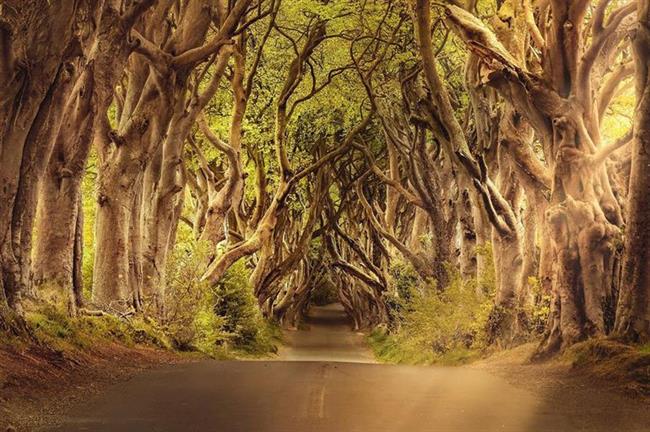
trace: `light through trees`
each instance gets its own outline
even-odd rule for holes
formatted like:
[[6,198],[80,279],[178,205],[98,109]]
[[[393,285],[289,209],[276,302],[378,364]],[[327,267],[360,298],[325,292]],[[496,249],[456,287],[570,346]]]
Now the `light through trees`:
[[[241,281],[266,319],[295,326],[310,303],[327,287],[361,329],[383,326],[390,332],[417,331],[407,316],[418,309],[459,323],[453,336],[440,319],[427,324],[428,349],[444,351],[452,345],[506,347],[537,339],[540,359],[588,338],[613,336],[629,342],[647,341],[650,336],[650,285],[647,278],[649,227],[647,123],[648,69],[647,1],[606,0],[590,1],[475,0],[470,2],[306,0],[89,1],[7,0],[0,5],[0,324],[17,335],[26,331],[25,308],[53,304],[70,314],[141,314],[172,326],[179,316],[193,321],[203,297],[226,281]],[[190,266],[194,276],[178,279]]]

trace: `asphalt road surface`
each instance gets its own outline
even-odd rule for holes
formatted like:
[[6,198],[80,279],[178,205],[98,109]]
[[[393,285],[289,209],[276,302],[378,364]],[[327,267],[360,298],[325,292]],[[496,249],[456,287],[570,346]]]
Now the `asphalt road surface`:
[[64,424],[48,431],[71,432],[83,431],[104,432],[306,432],[317,431],[340,432],[418,432],[422,431],[451,432],[509,431],[514,432],[610,431],[615,432],[650,431],[650,414],[638,404],[594,388],[566,391],[561,385],[551,390],[514,385],[485,371],[473,368],[393,366],[374,364],[362,336],[350,331],[345,315],[339,307],[312,309],[309,330],[287,332],[287,347],[282,349],[278,361],[251,361],[205,362],[171,367],[144,373],[127,382],[113,386],[103,394],[74,408],[65,417]]

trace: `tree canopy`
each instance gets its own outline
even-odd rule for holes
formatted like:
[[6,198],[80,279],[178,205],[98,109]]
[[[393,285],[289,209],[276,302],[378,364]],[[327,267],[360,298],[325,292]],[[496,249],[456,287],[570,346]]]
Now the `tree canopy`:
[[342,303],[359,328],[386,326],[390,332],[426,333],[421,346],[444,352],[451,344],[508,346],[539,338],[538,356],[544,357],[586,338],[612,336],[633,342],[650,339],[650,284],[646,275],[650,227],[648,151],[648,2],[644,0],[479,0],[435,2],[428,0],[102,0],[4,0],[0,10],[0,327],[19,333],[26,305],[51,302],[74,316],[97,312],[142,314],[172,325],[200,317],[203,298],[228,281],[243,289],[267,319],[296,326],[308,305],[326,292]]

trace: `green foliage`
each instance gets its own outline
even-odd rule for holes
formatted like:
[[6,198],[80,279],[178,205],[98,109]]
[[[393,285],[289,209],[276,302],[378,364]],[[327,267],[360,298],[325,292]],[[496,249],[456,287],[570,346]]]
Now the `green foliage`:
[[232,266],[215,287],[200,279],[206,267],[209,251],[208,245],[181,238],[168,263],[167,282],[167,316],[166,327],[175,347],[181,350],[198,350],[217,357],[229,357],[243,355],[260,355],[275,350],[273,343],[277,332],[262,316],[248,281],[250,273],[243,260]]
[[68,348],[92,349],[99,342],[118,342],[132,347],[136,343],[167,349],[171,348],[167,337],[154,321],[141,317],[125,320],[110,315],[98,316],[81,316],[73,319],[54,306],[48,305],[37,309],[27,314],[27,321],[36,339],[42,343],[60,350]]
[[263,354],[275,350],[274,341],[278,334],[278,330],[265,320],[261,313],[249,282],[250,270],[245,266],[245,261],[241,260],[230,268],[213,291],[214,304],[213,308],[214,314],[222,320],[221,330],[223,338],[222,342],[224,346],[233,348],[239,353],[251,355]]
[[477,282],[476,281],[479,291],[484,295],[492,297],[496,288],[496,276],[491,242],[486,242],[485,244],[475,246],[477,257],[483,259],[485,264],[485,268],[482,274],[478,275]]
[[494,292],[494,272],[491,263],[491,254],[488,246],[478,251],[486,257],[488,271],[476,280],[465,280],[456,269],[448,267],[447,271],[450,277],[449,285],[444,291],[437,289],[435,282],[425,283],[418,279],[413,270],[407,264],[399,263],[391,269],[392,280],[399,295],[391,307],[395,322],[389,331],[376,329],[370,336],[370,343],[379,359],[389,362],[415,364],[429,364],[433,363],[450,364],[464,363],[478,356],[480,352],[486,345],[486,327],[493,305],[490,294]]
[[399,298],[403,299],[407,299],[411,296],[412,289],[421,281],[417,273],[411,264],[406,261],[397,261],[391,265],[390,273],[395,290]]
[[395,260],[390,267],[390,278],[394,295],[386,297],[385,301],[388,309],[389,319],[388,326],[391,331],[399,329],[401,325],[401,315],[405,306],[409,303],[413,289],[422,283],[421,279],[413,267],[408,261],[402,260]]
[[602,133],[604,142],[608,143],[613,142],[622,137],[632,128],[633,122],[633,115],[635,103],[634,87],[630,86],[622,86],[622,89],[609,106],[604,117],[603,122],[600,129]]
[[97,205],[95,189],[97,156],[93,153],[91,153],[81,186],[82,208],[84,222],[83,231],[83,245],[82,276],[86,298],[90,298],[90,290],[92,286],[95,245],[94,240],[94,228],[97,209]]
[[543,292],[542,286],[538,278],[534,277],[529,277],[528,282],[529,288],[533,298],[532,302],[525,312],[528,320],[529,328],[532,334],[539,335],[543,334],[546,328],[550,312],[551,298],[550,294]]
[[195,242],[190,237],[183,242],[182,234],[168,261],[166,277],[167,284],[166,297],[166,328],[176,348],[182,350],[197,350],[208,352],[213,351],[220,337],[220,327],[222,323],[212,311],[213,301],[210,288],[208,283],[201,281],[201,277],[206,268],[209,252],[208,244]]

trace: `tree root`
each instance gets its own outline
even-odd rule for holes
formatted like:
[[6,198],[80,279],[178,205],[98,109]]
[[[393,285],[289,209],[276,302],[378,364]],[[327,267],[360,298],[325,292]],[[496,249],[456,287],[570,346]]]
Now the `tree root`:
[[2,307],[0,310],[0,331],[10,335],[18,337],[27,336],[32,336],[32,333],[24,318],[20,315],[7,307]]
[[99,317],[108,315],[107,313],[101,310],[92,310],[85,308],[80,308],[78,311],[78,315]]

